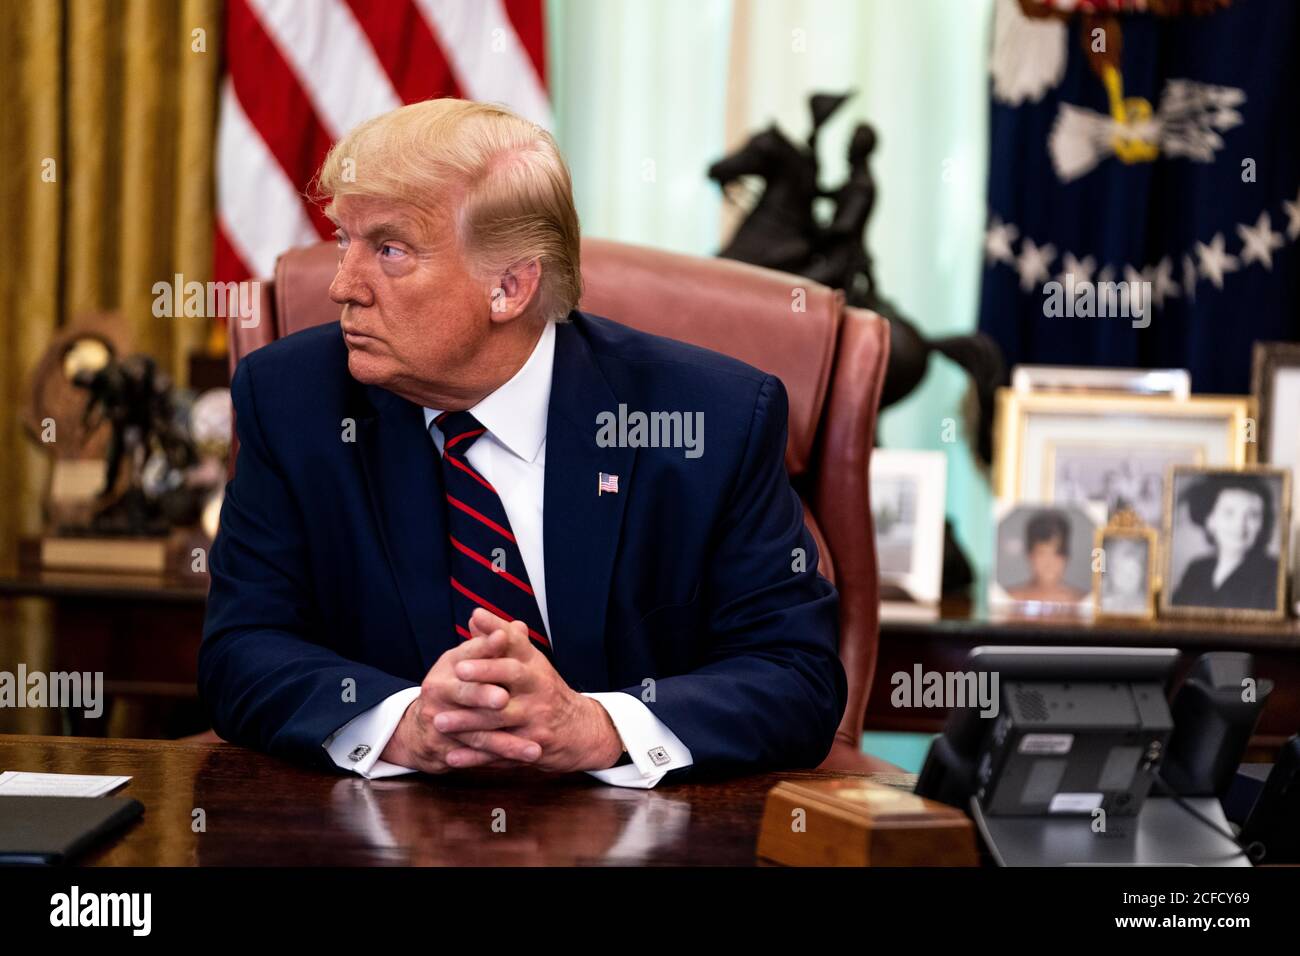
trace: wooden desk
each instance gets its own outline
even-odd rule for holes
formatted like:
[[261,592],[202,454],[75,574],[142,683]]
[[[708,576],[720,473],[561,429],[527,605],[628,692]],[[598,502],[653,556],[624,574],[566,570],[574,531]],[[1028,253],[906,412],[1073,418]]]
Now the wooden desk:
[[[712,782],[669,784],[649,791],[610,787],[584,775],[512,774],[499,772],[458,778],[406,777],[377,781],[308,770],[233,745],[0,735],[0,770],[131,775],[132,781],[114,794],[133,797],[145,805],[144,819],[83,862],[99,866],[366,865],[510,866],[663,865],[752,866],[765,795],[780,780],[846,776],[822,771],[793,771]],[[207,832],[192,831],[195,809],[203,809]],[[504,812],[505,832],[492,829]]]
[[945,601],[936,620],[882,620],[879,653],[865,719],[866,729],[937,733],[942,730],[947,711],[936,709],[895,708],[891,704],[891,675],[900,671],[910,673],[918,662],[925,671],[960,671],[970,649],[980,645],[1065,645],[1179,648],[1184,654],[1174,681],[1180,682],[1197,657],[1208,651],[1248,651],[1254,656],[1256,676],[1273,679],[1275,686],[1258,725],[1247,760],[1273,761],[1280,744],[1300,730],[1300,621],[1290,619],[1275,624],[1233,623],[1187,619],[1159,619],[1148,622],[1114,622],[1067,618],[995,616],[968,601]]
[[[115,732],[139,736],[177,736],[205,730],[206,722],[197,705],[195,683],[208,584],[207,574],[132,575],[52,571],[21,564],[0,568],[0,598],[38,597],[51,602],[52,671],[102,671],[109,704],[125,700],[129,706],[115,715]],[[111,718],[107,709],[104,717],[95,721],[81,719],[76,713],[65,713],[64,732],[106,735]]]

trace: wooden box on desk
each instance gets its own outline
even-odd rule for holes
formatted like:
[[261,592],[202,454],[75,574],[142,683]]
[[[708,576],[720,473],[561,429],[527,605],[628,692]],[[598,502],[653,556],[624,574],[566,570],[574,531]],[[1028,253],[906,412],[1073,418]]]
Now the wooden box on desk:
[[791,866],[978,866],[973,824],[962,811],[858,776],[825,780],[782,782],[768,792],[757,850],[758,856]]

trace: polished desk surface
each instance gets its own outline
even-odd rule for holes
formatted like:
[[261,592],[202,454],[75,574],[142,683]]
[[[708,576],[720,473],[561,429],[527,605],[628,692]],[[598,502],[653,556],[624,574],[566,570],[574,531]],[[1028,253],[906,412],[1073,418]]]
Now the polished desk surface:
[[[0,770],[126,775],[134,778],[112,795],[136,798],[146,807],[142,820],[81,862],[107,866],[372,865],[524,866],[543,865],[754,865],[759,825],[767,792],[781,780],[846,776],[824,771],[792,771],[697,783],[669,783],[650,790],[609,787],[585,775],[495,772],[457,778],[413,776],[371,781],[307,769],[229,744],[201,744],[164,741],[0,735]],[[204,810],[205,832],[194,832],[195,809]]]

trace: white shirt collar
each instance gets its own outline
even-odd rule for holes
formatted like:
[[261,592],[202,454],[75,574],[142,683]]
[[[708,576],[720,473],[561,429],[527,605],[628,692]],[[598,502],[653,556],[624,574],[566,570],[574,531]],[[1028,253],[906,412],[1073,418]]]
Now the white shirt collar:
[[[502,445],[519,457],[530,462],[535,460],[545,439],[552,378],[556,330],[555,323],[548,321],[528,360],[509,380],[468,410]],[[441,410],[423,407],[426,430]]]

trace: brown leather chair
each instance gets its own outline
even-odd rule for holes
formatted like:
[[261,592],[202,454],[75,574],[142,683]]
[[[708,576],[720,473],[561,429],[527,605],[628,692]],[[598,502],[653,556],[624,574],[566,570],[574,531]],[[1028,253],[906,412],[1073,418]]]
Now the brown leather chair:
[[[841,601],[841,657],[848,677],[849,701],[824,768],[862,772],[899,769],[859,751],[862,723],[875,666],[879,631],[879,594],[877,564],[869,502],[868,468],[888,347],[888,324],[875,314],[844,306],[841,293],[799,277],[722,259],[701,258],[589,238],[582,249],[585,292],[580,308],[640,329],[727,353],[781,378],[788,392],[790,415],[786,464],[804,504],[806,522],[821,552],[821,572],[838,585]],[[279,337],[339,318],[340,309],[326,294],[336,267],[336,249],[330,242],[288,251],[278,260],[273,281],[262,283],[256,325],[248,318],[231,322],[231,367],[251,351]]]

